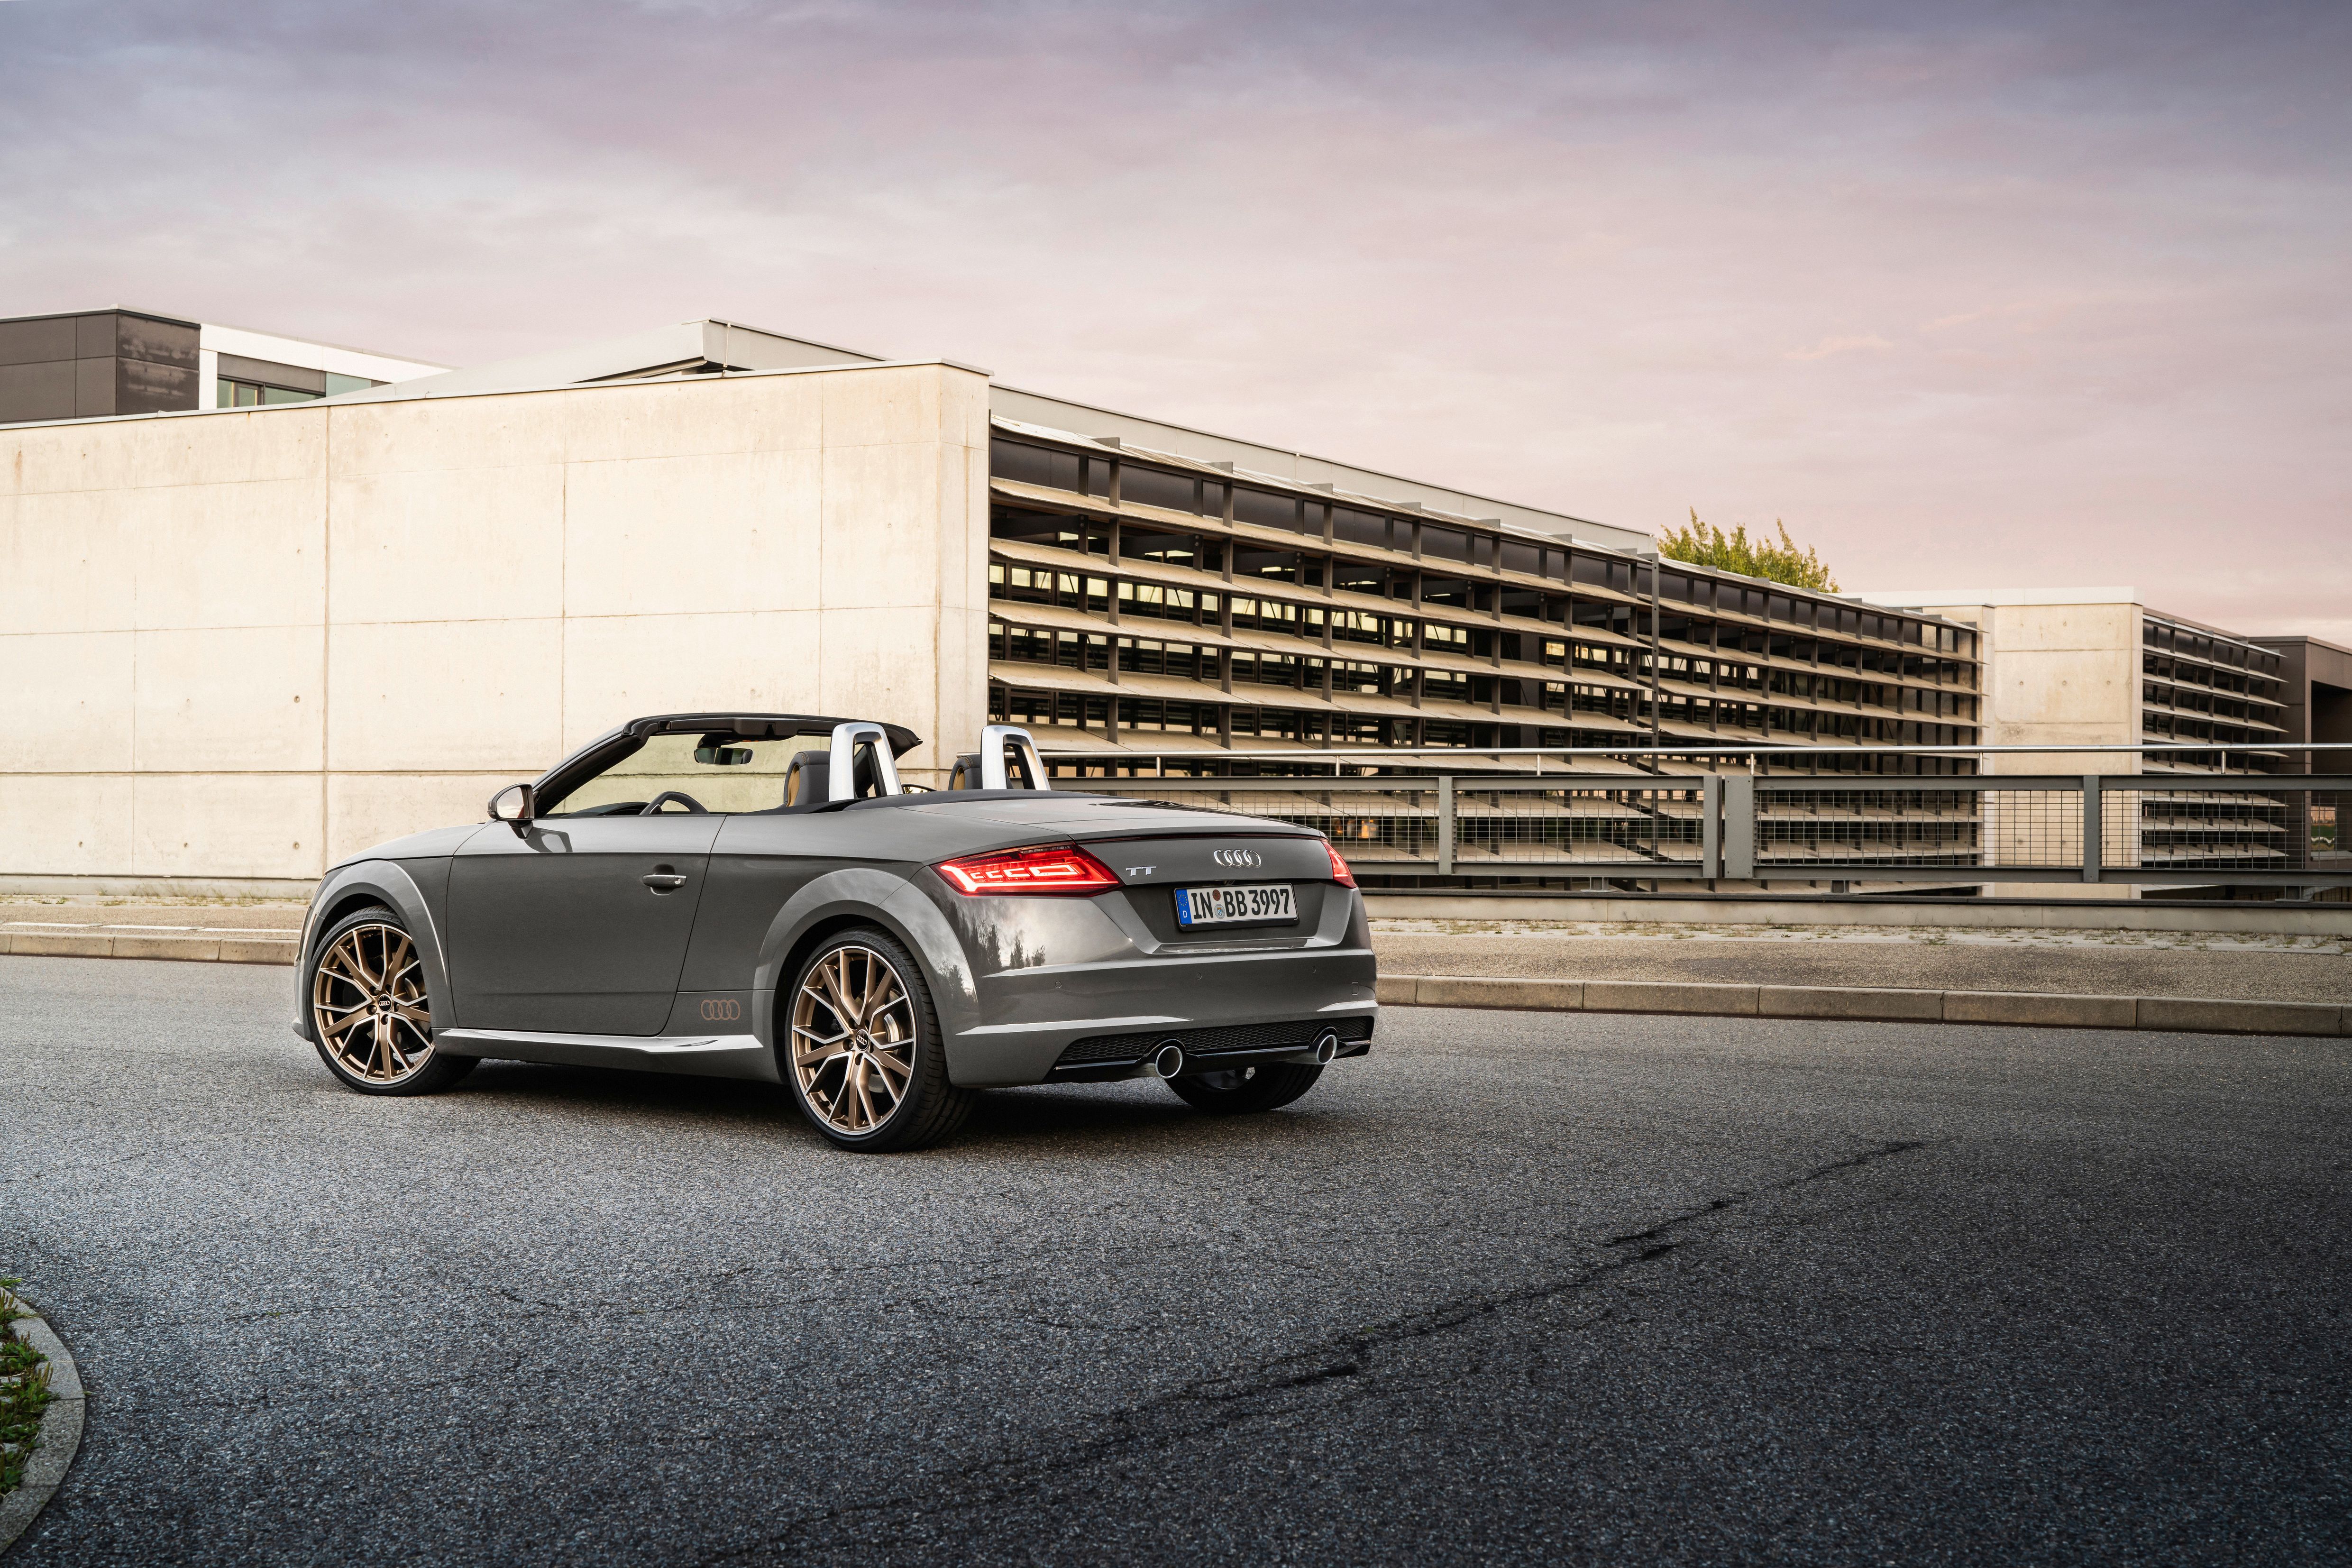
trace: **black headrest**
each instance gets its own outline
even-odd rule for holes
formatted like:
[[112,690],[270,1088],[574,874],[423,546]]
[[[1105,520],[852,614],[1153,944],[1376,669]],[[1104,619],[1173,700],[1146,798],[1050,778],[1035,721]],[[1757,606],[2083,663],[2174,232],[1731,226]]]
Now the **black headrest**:
[[788,776],[792,781],[792,795],[786,804],[793,805],[804,805],[823,802],[829,798],[829,751],[812,749],[795,753],[789,763]]
[[[985,788],[982,756],[978,753],[966,753],[956,757],[947,789],[977,791]],[[1015,790],[1046,787],[1031,778],[1026,756],[1009,756],[1006,760],[1008,788]]]
[[[789,804],[797,807],[824,803],[829,798],[829,750],[805,750],[793,755],[787,773],[798,781]],[[868,798],[882,794],[879,773],[871,746],[858,746],[853,798]]]

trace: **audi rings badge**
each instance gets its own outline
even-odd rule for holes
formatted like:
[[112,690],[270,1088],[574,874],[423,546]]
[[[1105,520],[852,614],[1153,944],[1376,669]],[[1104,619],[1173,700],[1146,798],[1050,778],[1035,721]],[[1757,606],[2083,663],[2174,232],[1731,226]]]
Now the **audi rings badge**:
[[1228,848],[1213,851],[1212,858],[1218,865],[1234,868],[1257,867],[1262,864],[1262,858],[1257,853],[1246,849]]
[[734,999],[713,998],[701,1001],[699,1005],[699,1016],[705,1022],[732,1022],[741,1018],[741,1004]]

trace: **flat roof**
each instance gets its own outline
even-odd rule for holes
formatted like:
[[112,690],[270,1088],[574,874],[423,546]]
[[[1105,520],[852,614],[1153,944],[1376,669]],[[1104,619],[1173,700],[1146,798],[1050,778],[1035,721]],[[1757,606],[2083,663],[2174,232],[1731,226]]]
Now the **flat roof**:
[[2137,589],[2127,586],[2064,588],[1955,588],[1855,590],[1841,595],[1900,609],[1933,605],[1972,605],[1988,607],[2126,604],[2142,604]]
[[75,310],[51,311],[0,317],[0,324],[47,320],[68,319],[113,313],[132,315],[143,319],[190,327],[199,327],[204,323],[173,314],[117,304],[105,304]]
[[1406,500],[1473,521],[1504,524],[1559,538],[1576,537],[1614,550],[1653,548],[1651,533],[1403,477],[1396,474],[1188,426],[1027,391],[992,381],[992,413],[1020,423],[1063,430],[1085,438],[1116,437],[1121,442],[1206,464],[1229,463],[1262,476],[1309,487],[1325,485],[1373,500]]
[[[1307,486],[1328,484],[1373,500],[1410,502],[1471,519],[1622,550],[1653,548],[1650,533],[1408,478],[1297,450],[1007,385],[981,367],[964,365],[990,377],[992,415],[1095,440],[1108,438],[1202,463],[1231,463],[1262,476]],[[715,318],[705,318],[342,395],[333,401],[384,401],[486,390],[516,391],[681,374],[709,365],[748,371],[948,361],[900,361]]]
[[2258,645],[2276,650],[2290,645],[2299,645],[2320,649],[2352,659],[2352,648],[2307,634],[2261,634],[2252,636],[2247,639]]
[[232,323],[202,321],[170,313],[118,304],[97,305],[84,310],[0,317],[0,325],[33,321],[71,319],[109,314],[127,314],[142,319],[217,332],[226,332],[352,354],[433,372],[446,369],[433,363],[353,346]]

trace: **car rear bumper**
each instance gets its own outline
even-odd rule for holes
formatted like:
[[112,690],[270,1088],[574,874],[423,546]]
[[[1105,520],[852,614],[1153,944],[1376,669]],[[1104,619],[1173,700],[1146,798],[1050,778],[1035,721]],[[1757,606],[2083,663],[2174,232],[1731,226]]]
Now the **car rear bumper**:
[[[1377,1012],[1375,955],[1367,948],[1342,947],[1042,966],[984,975],[979,979],[979,1016],[991,1021],[950,1036],[948,1051],[950,1078],[961,1086],[1007,1086],[1126,1075],[1160,1039],[1195,1040],[1207,1047],[1195,1059],[1243,1049],[1260,1055],[1295,1050],[1312,1042],[1325,1027],[1338,1027],[1343,1055],[1360,1055]],[[1131,1057],[1124,1051],[1139,1037],[1148,1042]],[[1253,1040],[1226,1031],[1273,1032]],[[1082,1042],[1089,1045],[1066,1063],[1064,1054]]]

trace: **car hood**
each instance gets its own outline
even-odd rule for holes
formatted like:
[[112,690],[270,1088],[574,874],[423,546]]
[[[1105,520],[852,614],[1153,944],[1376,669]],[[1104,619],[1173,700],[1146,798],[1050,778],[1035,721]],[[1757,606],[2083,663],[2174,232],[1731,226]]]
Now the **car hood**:
[[425,858],[450,855],[487,825],[476,824],[431,829],[400,837],[341,858],[330,868],[330,871],[359,862],[382,859],[397,860]]

